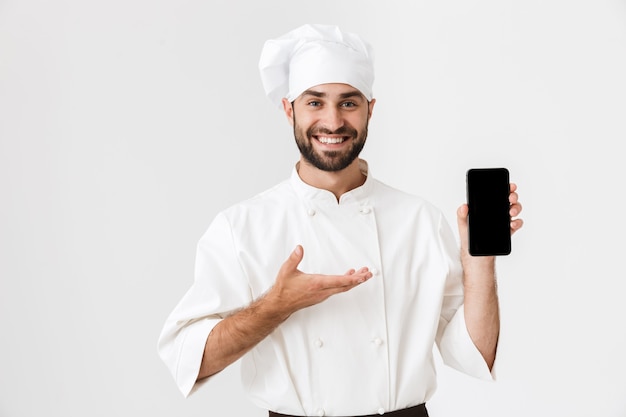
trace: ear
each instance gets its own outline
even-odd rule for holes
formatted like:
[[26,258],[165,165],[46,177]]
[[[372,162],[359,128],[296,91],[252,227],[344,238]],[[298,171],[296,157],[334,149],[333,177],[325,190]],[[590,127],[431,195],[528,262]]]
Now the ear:
[[376,99],[371,99],[369,103],[368,104],[368,121],[372,116],[372,115],[375,103],[376,103]]
[[283,109],[287,118],[288,118],[289,123],[293,126],[293,108],[291,102],[290,102],[285,98],[283,98],[282,101]]

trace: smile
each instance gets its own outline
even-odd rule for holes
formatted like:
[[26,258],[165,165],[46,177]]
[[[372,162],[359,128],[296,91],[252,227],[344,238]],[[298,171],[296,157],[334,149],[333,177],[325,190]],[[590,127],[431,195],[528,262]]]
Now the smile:
[[345,138],[343,137],[327,137],[319,136],[315,138],[320,142],[324,144],[338,144],[344,142]]

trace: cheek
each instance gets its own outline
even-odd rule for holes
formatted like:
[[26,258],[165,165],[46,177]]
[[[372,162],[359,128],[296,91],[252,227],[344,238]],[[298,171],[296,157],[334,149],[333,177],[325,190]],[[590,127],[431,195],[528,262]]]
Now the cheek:
[[310,129],[315,127],[315,122],[303,117],[298,117],[296,120],[295,125],[296,129],[303,130],[301,131],[305,132]]
[[359,117],[354,117],[346,119],[346,124],[360,131],[364,129],[368,124],[368,120],[367,118]]

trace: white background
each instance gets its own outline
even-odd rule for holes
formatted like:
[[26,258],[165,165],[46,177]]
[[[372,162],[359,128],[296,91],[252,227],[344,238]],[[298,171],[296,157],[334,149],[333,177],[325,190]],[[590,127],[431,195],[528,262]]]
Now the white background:
[[264,416],[243,395],[236,365],[186,401],[156,354],[156,341],[165,318],[191,283],[196,242],[218,211],[287,178],[297,157],[289,125],[263,94],[256,66],[263,42],[305,23],[335,23],[368,39],[376,50],[377,79],[373,90],[378,100],[364,154],[374,175],[390,185],[428,198],[443,210],[454,227],[456,207],[464,200],[464,174],[469,167],[506,166],[519,187],[526,225],[514,238],[512,255],[498,260],[503,325],[497,383],[482,383],[441,366],[439,389],[429,406],[432,416],[626,416],[626,309],[623,294],[625,252],[623,146],[626,136],[626,1],[510,0],[386,2],[369,0],[299,2],[291,0],[254,1],[72,0],[0,0],[0,416]]

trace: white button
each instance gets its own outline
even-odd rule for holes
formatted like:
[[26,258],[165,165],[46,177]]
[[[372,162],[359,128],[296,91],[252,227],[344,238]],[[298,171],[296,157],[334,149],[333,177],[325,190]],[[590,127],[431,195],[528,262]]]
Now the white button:
[[315,346],[319,348],[321,348],[323,345],[323,341],[320,339],[319,339],[315,341]]
[[360,211],[361,211],[362,214],[369,214],[371,212],[371,208],[366,206],[364,207],[362,207]]
[[377,275],[379,274],[379,270],[377,268],[373,268],[369,271],[373,274],[371,275]]
[[378,414],[383,415],[385,412],[384,407],[383,409],[382,407],[378,409]]
[[317,414],[317,416],[322,417],[326,414],[325,413],[324,409],[318,409]]
[[313,209],[308,209],[307,214],[310,216],[314,216],[316,213],[317,212]]
[[373,341],[376,346],[379,346],[383,344],[383,342],[381,338],[375,338]]

